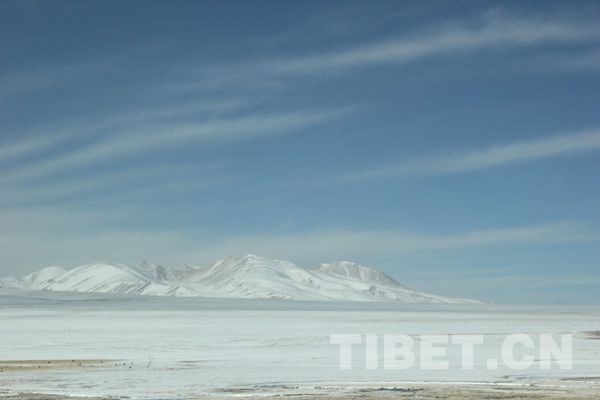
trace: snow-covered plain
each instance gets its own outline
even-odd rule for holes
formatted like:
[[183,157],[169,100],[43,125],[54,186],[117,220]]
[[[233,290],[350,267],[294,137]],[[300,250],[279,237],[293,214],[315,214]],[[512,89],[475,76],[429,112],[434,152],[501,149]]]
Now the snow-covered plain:
[[[35,392],[91,396],[129,396],[133,398],[188,398],[211,393],[239,395],[241,388],[259,389],[264,393],[281,393],[288,389],[382,382],[389,384],[411,381],[428,382],[505,382],[510,384],[573,377],[600,377],[600,342],[584,332],[600,331],[600,307],[528,307],[481,305],[410,305],[393,303],[297,302],[277,300],[259,300],[115,296],[68,293],[5,291],[0,296],[0,360],[111,360],[97,366],[57,367],[5,371],[0,374],[0,392]],[[435,371],[413,368],[404,370],[364,369],[364,347],[357,346],[352,370],[339,370],[339,347],[329,343],[330,334],[484,334],[485,344],[476,352],[476,370],[466,371],[458,368],[458,355],[449,350],[451,369]],[[501,366],[498,370],[486,370],[483,363],[490,357],[498,358],[501,340],[509,333],[574,333],[574,365],[572,370],[541,370],[535,365],[526,371],[513,371]]]

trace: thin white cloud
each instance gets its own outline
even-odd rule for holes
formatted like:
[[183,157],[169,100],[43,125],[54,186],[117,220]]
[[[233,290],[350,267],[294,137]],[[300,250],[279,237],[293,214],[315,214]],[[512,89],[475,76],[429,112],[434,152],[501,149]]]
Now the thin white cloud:
[[344,181],[367,180],[371,179],[407,176],[439,175],[459,173],[502,166],[515,163],[600,150],[600,130],[589,130],[574,133],[544,137],[544,138],[492,146],[490,147],[453,155],[436,157],[397,163],[383,167],[375,168],[344,175],[340,179]]
[[[570,273],[558,272],[545,272],[542,277],[540,273],[520,274],[507,273],[499,274],[493,269],[487,269],[471,268],[468,274],[456,276],[453,269],[438,271],[428,277],[416,278],[409,271],[397,277],[404,283],[410,282],[409,287],[417,288],[427,292],[452,296],[473,298],[485,301],[493,301],[501,303],[524,304],[538,303],[543,304],[561,304],[590,302],[581,298],[587,294],[584,288],[600,284],[600,278],[599,274],[580,272],[575,268],[571,268]],[[588,299],[593,296],[588,295]]]
[[19,70],[11,71],[6,71],[0,77],[0,102],[18,96],[29,95],[34,94],[40,91],[67,85],[98,74],[113,67],[122,59],[122,55],[112,56],[68,64],[37,64],[28,69],[24,68]]
[[283,85],[281,79],[291,76],[315,76],[320,75],[330,77],[346,70],[385,65],[402,65],[432,56],[445,55],[495,48],[516,48],[537,46],[547,44],[598,42],[600,38],[600,28],[595,24],[556,19],[518,18],[498,12],[484,14],[481,23],[468,27],[459,23],[438,25],[434,28],[425,29],[403,37],[376,41],[338,50],[282,59],[272,58],[235,66],[203,66],[199,79],[194,80],[186,75],[185,81],[178,84],[169,81],[166,86],[167,90],[177,90],[186,91],[202,89],[214,89],[220,86],[231,89],[231,81],[238,88],[243,88],[245,84],[256,90],[256,84],[268,84],[270,88]]
[[212,117],[233,111],[238,111],[256,103],[252,100],[239,97],[233,97],[224,99],[201,99],[178,103],[169,103],[126,112],[120,112],[109,117],[86,119],[74,124],[66,125],[62,123],[38,127],[31,132],[21,133],[25,138],[14,142],[0,143],[0,162],[9,161],[13,159],[32,155],[54,146],[61,145],[71,140],[86,137],[92,137],[97,133],[103,131],[116,131],[125,128],[131,129],[141,126],[145,127],[155,125],[162,122],[181,117],[200,116]]
[[[374,266],[383,259],[388,266],[392,260],[410,255],[439,253],[438,260],[450,251],[485,249],[492,253],[507,248],[525,248],[529,246],[583,243],[595,243],[600,241],[600,233],[595,227],[573,222],[565,222],[473,231],[443,235],[437,234],[423,234],[399,230],[347,230],[333,229],[287,234],[252,234],[216,238],[210,229],[197,233],[165,230],[115,230],[114,222],[135,216],[148,217],[153,212],[140,208],[119,207],[113,210],[77,211],[59,207],[39,208],[0,211],[0,252],[4,258],[0,270],[31,268],[45,262],[70,265],[99,259],[132,263],[145,257],[169,265],[187,262],[201,264],[220,257],[251,252],[294,261],[306,265],[337,259],[350,259]],[[29,226],[22,221],[36,221],[35,226]],[[36,252],[27,252],[28,248],[35,248]],[[110,230],[101,229],[108,226],[113,226]]]
[[565,42],[600,39],[600,27],[589,25],[576,25],[571,23],[500,18],[492,18],[482,27],[471,29],[459,27],[448,28],[443,31],[407,40],[403,39],[380,42],[361,46],[346,51],[329,53],[277,62],[272,65],[273,70],[283,73],[294,73],[309,74],[339,69],[361,67],[384,64],[402,64],[437,54],[474,50],[491,47],[504,46],[514,47],[529,46],[551,42]]
[[141,167],[131,167],[126,169],[88,175],[62,180],[57,182],[15,185],[0,198],[0,204],[2,208],[27,204],[45,204],[59,200],[64,204],[71,202],[77,203],[78,196],[83,196],[85,204],[97,202],[132,200],[132,198],[143,199],[154,198],[158,196],[168,194],[174,196],[182,192],[218,184],[232,181],[232,177],[225,177],[219,170],[224,164],[211,164],[195,165],[191,164],[169,165],[160,164]]
[[149,107],[126,113],[114,115],[103,121],[103,127],[137,124],[143,122],[153,121],[153,122],[175,118],[204,115],[215,116],[234,111],[239,111],[256,104],[256,100],[245,97],[229,97],[224,99],[206,98],[194,99],[186,102],[174,103],[170,103],[166,102],[157,106]]
[[16,168],[6,172],[0,179],[0,184],[7,184],[40,177],[63,171],[70,168],[96,163],[134,154],[140,154],[152,151],[162,151],[176,146],[215,142],[223,143],[245,141],[262,137],[279,135],[297,131],[334,119],[348,112],[348,108],[319,111],[298,111],[276,114],[247,116],[234,118],[210,120],[206,122],[169,122],[146,124],[127,129],[83,148],[23,167]]
[[272,235],[252,235],[228,238],[210,245],[210,250],[217,253],[232,254],[256,252],[279,257],[295,259],[331,259],[347,257],[355,257],[359,259],[375,258],[404,255],[411,253],[428,253],[432,252],[484,248],[499,246],[525,246],[534,244],[573,243],[600,240],[600,232],[591,227],[573,222],[561,222],[548,224],[484,230],[456,234],[440,235],[421,234],[399,230],[337,230],[315,231],[304,233]]
[[579,72],[584,71],[588,71],[594,73],[598,73],[600,66],[600,49],[595,48],[591,50],[582,51],[575,54],[551,55],[550,56],[538,57],[538,60],[533,60],[530,62],[536,65],[543,63],[546,69],[555,70],[555,69],[564,70],[574,70]]
[[65,134],[57,134],[50,136],[34,135],[27,139],[5,144],[0,147],[0,161],[4,161],[9,160],[38,152],[60,143],[67,139],[71,139],[73,135]]

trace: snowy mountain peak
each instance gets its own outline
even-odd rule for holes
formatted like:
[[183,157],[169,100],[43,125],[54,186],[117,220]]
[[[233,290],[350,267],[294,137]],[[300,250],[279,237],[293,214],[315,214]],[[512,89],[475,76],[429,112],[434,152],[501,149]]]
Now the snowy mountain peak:
[[331,263],[322,263],[314,270],[327,273],[350,279],[354,279],[366,282],[370,282],[389,285],[396,285],[400,286],[396,281],[384,274],[374,269],[362,266],[360,264],[348,261],[338,261]]
[[54,278],[66,272],[68,270],[61,266],[49,266],[25,276],[21,279],[28,282],[35,283],[49,280]]
[[157,264],[152,263],[146,260],[141,260],[143,261],[139,262],[135,269],[153,280],[158,282],[162,282],[168,279],[168,273],[167,269]]
[[273,259],[270,259],[266,257],[250,253],[246,254],[247,255],[236,257],[230,257],[217,261],[219,262],[232,264],[239,265],[239,266],[243,265],[251,267],[260,266],[268,266],[272,267],[290,265],[296,265],[289,261]]
[[275,260],[252,254],[239,257],[228,257],[204,266],[185,265],[177,268],[165,268],[159,265],[144,261],[133,267],[122,264],[96,263],[83,265],[69,270],[59,267],[48,267],[28,275],[17,281],[6,279],[0,280],[0,286],[37,290],[168,296],[252,298],[311,300],[377,301],[390,301],[410,303],[471,303],[475,301],[449,298],[413,291],[405,288],[379,271],[348,261],[320,264],[317,268],[307,269],[285,260]]

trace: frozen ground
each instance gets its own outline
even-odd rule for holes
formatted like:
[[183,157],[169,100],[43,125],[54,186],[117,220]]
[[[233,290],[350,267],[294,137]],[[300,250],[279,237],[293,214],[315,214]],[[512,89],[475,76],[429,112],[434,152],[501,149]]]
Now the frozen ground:
[[[0,395],[13,395],[20,392],[64,395],[169,399],[202,396],[266,396],[285,394],[301,396],[339,395],[403,399],[419,393],[420,398],[436,398],[442,391],[449,398],[470,398],[464,392],[495,390],[500,397],[526,392],[535,398],[550,398],[543,391],[567,398],[587,398],[600,390],[600,340],[593,332],[600,331],[600,307],[528,307],[477,305],[416,305],[357,303],[329,303],[258,300],[110,297],[103,295],[32,293],[25,297],[23,293],[9,293],[0,296]],[[475,371],[459,369],[457,355],[450,349],[450,370],[431,371],[414,368],[406,370],[365,370],[363,347],[357,347],[353,370],[339,370],[339,347],[328,343],[331,334],[445,334],[484,333],[485,343],[477,353]],[[487,358],[499,358],[500,344],[505,334],[516,333],[573,333],[573,370],[540,370],[538,364],[524,371],[509,370],[501,366],[497,371],[484,368]]]

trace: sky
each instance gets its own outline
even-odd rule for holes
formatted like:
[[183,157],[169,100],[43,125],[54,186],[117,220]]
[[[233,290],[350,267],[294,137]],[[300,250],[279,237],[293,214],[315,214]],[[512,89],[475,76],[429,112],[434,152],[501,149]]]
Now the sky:
[[0,1],[0,276],[20,276],[48,265],[74,266],[95,261],[134,263],[146,259],[164,265],[203,264],[224,256],[250,253],[290,260],[305,267],[336,260],[351,260],[381,270],[411,288],[443,295],[469,297],[502,303],[600,304],[600,23],[600,3],[591,1],[552,2],[428,1],[252,1]]

